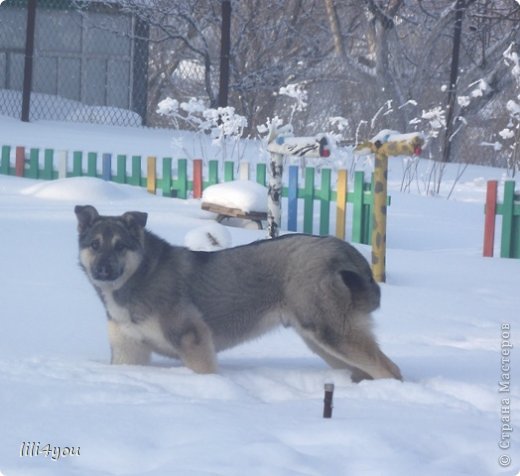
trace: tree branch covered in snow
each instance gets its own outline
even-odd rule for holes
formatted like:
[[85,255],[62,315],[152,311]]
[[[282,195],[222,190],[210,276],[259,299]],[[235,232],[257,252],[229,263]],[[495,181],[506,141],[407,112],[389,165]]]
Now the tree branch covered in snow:
[[508,168],[513,176],[520,170],[520,76],[520,63],[519,48],[518,44],[511,43],[507,50],[503,53],[504,61],[510,69],[510,73],[514,80],[516,86],[513,99],[508,100],[506,104],[506,108],[509,114],[509,121],[504,129],[498,132],[499,140],[506,150],[508,155]]

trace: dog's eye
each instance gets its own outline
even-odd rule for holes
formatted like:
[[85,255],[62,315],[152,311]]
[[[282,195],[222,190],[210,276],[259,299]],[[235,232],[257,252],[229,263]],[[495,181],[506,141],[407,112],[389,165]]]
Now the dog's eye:
[[114,248],[116,252],[123,252],[127,247],[123,242],[119,241],[115,243]]
[[100,241],[98,239],[94,239],[91,243],[90,245],[93,250],[96,251],[100,248]]

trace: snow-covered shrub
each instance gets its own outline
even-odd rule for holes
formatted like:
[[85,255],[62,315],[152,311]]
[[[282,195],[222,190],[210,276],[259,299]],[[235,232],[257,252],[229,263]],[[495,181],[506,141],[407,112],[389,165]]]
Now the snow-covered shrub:
[[195,131],[200,134],[209,135],[213,145],[218,147],[221,152],[221,156],[223,160],[229,160],[235,154],[239,154],[239,139],[242,137],[244,130],[247,126],[247,118],[236,113],[234,107],[221,107],[215,108],[207,107],[203,101],[196,98],[192,98],[187,102],[180,102],[175,99],[169,97],[158,103],[157,113],[169,118],[176,129],[187,127]]

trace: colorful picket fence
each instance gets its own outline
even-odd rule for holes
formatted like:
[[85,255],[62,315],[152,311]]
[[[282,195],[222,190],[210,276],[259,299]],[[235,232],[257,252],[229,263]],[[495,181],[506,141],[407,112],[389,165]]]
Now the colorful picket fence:
[[[207,161],[206,173],[204,173],[204,162],[200,159],[192,160],[191,175],[188,169],[189,160],[185,159],[174,160],[168,156],[159,161],[155,156],[145,157],[135,156],[89,153],[85,154],[81,151],[66,152],[47,149],[41,150],[37,148],[14,147],[14,160],[12,146],[4,145],[1,150],[0,174],[39,179],[51,180],[61,178],[84,176],[95,177],[118,183],[146,187],[149,193],[161,192],[164,197],[189,198],[201,198],[204,188],[219,183],[219,173],[223,171],[223,181],[231,181],[235,179],[236,162],[224,162],[222,171],[218,160]],[[371,212],[373,198],[371,182],[365,183],[364,172],[354,172],[353,187],[350,187],[347,170],[338,170],[336,188],[332,188],[332,171],[326,168],[320,169],[321,179],[319,190],[315,185],[316,170],[311,167],[305,167],[302,186],[300,186],[300,167],[288,166],[288,186],[284,187],[282,195],[288,199],[288,210],[283,212],[287,217],[287,231],[297,231],[297,223],[299,203],[303,200],[303,233],[314,233],[315,202],[319,203],[319,235],[330,235],[331,202],[336,202],[336,236],[344,240],[347,221],[347,203],[352,203],[352,242],[370,244],[372,223]],[[266,164],[256,164],[255,181],[265,186],[267,182]],[[242,161],[238,168],[238,178],[251,180],[249,163]],[[161,167],[158,174],[158,161]]]
[[483,255],[487,257],[492,257],[494,253],[494,246],[496,222],[496,216],[501,214],[502,218],[501,239],[500,256],[504,258],[520,258],[520,192],[515,192],[515,181],[505,181],[504,186],[503,202],[499,204],[497,200],[498,192],[498,184],[497,180],[487,181],[487,189],[485,211],[485,225],[483,249]]

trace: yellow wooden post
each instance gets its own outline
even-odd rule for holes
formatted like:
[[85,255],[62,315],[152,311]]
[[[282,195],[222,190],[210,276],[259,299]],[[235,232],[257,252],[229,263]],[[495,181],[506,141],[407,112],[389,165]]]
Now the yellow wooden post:
[[387,210],[387,187],[388,165],[388,157],[401,155],[406,156],[417,155],[421,153],[421,149],[424,143],[424,140],[421,134],[411,133],[412,134],[400,135],[399,140],[394,140],[390,137],[388,141],[383,143],[376,141],[377,142],[366,141],[358,145],[356,150],[368,150],[375,154],[374,181],[373,193],[372,240],[372,270],[374,278],[377,282],[385,282],[386,278],[386,232]]
[[377,282],[386,282],[386,235],[387,201],[388,156],[379,150],[375,154],[374,181],[373,191],[372,238],[372,271],[374,278]]
[[346,217],[346,208],[348,185],[347,186],[348,180],[347,170],[338,170],[337,178],[336,197],[336,237],[343,240],[345,239]]
[[149,156],[147,159],[147,190],[149,193],[156,194],[156,156]]

